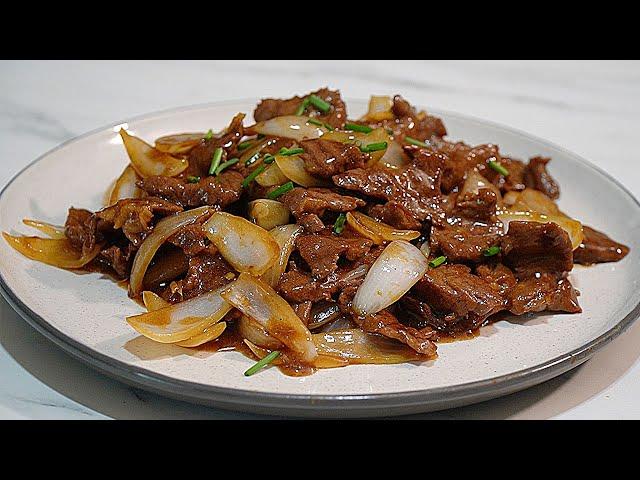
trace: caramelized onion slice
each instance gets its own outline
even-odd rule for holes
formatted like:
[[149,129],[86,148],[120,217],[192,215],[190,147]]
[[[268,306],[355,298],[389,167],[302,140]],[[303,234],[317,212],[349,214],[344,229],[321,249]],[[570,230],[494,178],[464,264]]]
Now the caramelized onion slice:
[[511,221],[520,221],[529,222],[548,223],[550,222],[555,223],[564,230],[566,231],[570,238],[574,250],[580,245],[584,237],[581,223],[566,216],[562,215],[549,215],[531,211],[517,210],[511,208],[507,209],[503,209],[497,212],[497,216],[504,225],[505,233],[508,231],[508,226]]
[[204,133],[181,133],[179,134],[174,134],[161,137],[155,140],[155,147],[157,150],[171,154],[186,154],[202,141],[206,134]]
[[346,220],[350,227],[365,237],[370,239],[376,244],[381,244],[386,241],[401,240],[411,241],[421,236],[420,232],[413,230],[400,230],[382,222],[380,222],[360,212],[354,211],[347,213]]
[[296,239],[304,229],[299,225],[291,224],[275,227],[269,232],[279,247],[279,254],[277,260],[260,278],[271,287],[275,287],[279,281],[287,266],[289,258],[294,248]]
[[143,302],[148,312],[154,311],[170,306],[171,304],[158,295],[151,291],[143,291],[142,296]]
[[31,219],[24,218],[22,222],[26,225],[36,229],[54,239],[62,239],[66,238],[65,232],[65,228],[62,226],[54,225],[49,223]]
[[185,170],[188,166],[187,160],[174,157],[166,153],[156,149],[139,138],[128,134],[124,129],[120,129],[120,134],[133,167],[142,178],[156,175],[169,176],[174,176],[179,174]]
[[258,277],[271,267],[276,261],[280,250],[277,243],[266,230],[241,217],[235,216],[225,212],[215,212],[204,225],[205,232],[227,262],[240,272],[247,272]]
[[528,210],[538,212],[543,214],[565,216],[559,209],[555,202],[543,193],[537,190],[529,188],[526,188],[516,196],[512,204],[514,210]]
[[328,129],[309,123],[309,117],[301,116],[279,116],[256,124],[253,128],[254,131],[263,135],[287,138],[294,139],[298,141],[306,139],[315,139],[321,137]]
[[394,118],[394,115],[392,111],[393,103],[393,99],[389,96],[376,96],[372,95],[369,102],[368,111],[361,120],[369,122],[376,122],[384,120],[389,120]]
[[383,158],[389,146],[392,142],[390,137],[384,128],[377,128],[368,133],[358,132],[353,132],[335,131],[327,133],[323,136],[323,139],[344,143],[353,144],[364,147],[370,144],[385,142],[387,143],[387,149],[374,151],[370,153],[370,161],[366,164],[369,166],[376,163]]
[[401,167],[405,165],[409,162],[409,157],[399,143],[395,141],[390,141],[386,150],[384,154],[380,160],[380,162],[388,167]]
[[267,348],[271,350],[275,350],[283,348],[282,342],[270,335],[263,326],[245,315],[243,315],[238,323],[238,331],[243,339],[249,340],[252,343],[263,348]]
[[353,310],[359,315],[364,316],[376,313],[397,301],[416,283],[417,283],[427,270],[428,266],[428,261],[419,249],[406,241],[396,240],[388,245],[371,267],[353,300]]
[[107,206],[113,205],[122,199],[131,198],[139,198],[142,196],[142,192],[136,185],[136,183],[140,178],[132,166],[128,165],[123,172],[118,178],[114,184],[107,202]]
[[208,206],[204,206],[195,209],[183,212],[164,218],[157,223],[152,232],[143,242],[140,247],[135,256],[130,277],[129,293],[133,297],[138,296],[142,291],[143,282],[145,274],[149,265],[157,251],[167,239],[181,228],[187,225],[194,223],[201,218],[211,215],[213,208]]
[[221,293],[222,297],[243,313],[263,326],[271,336],[275,337],[299,356],[301,360],[309,364],[318,356],[309,331],[287,302],[274,291],[270,286],[246,273],[242,273],[237,280],[228,286]]
[[498,187],[491,183],[474,168],[468,172],[464,183],[457,198],[461,199],[468,193],[478,194],[479,190],[485,188],[493,191],[499,203],[502,199],[502,196]]
[[231,310],[232,306],[220,296],[222,288],[169,306],[139,315],[127,317],[127,322],[137,331],[143,335],[155,341],[163,343],[172,343],[181,342],[201,334],[211,326],[218,322]]
[[281,172],[289,179],[295,183],[304,187],[316,187],[329,185],[329,183],[313,176],[308,173],[304,166],[304,161],[297,155],[286,156],[276,155],[275,157],[275,161]]
[[290,212],[288,208],[282,203],[274,200],[264,199],[258,199],[248,203],[248,216],[252,222],[265,229],[270,230],[277,226],[284,225],[289,222]]
[[37,261],[60,268],[71,269],[76,269],[81,268],[90,262],[97,256],[101,249],[101,245],[95,245],[91,251],[84,255],[78,250],[74,248],[70,241],[66,238],[44,238],[29,236],[13,236],[3,231],[3,236],[10,246],[28,258]]
[[286,183],[289,179],[282,171],[276,163],[270,165],[260,174],[255,179],[258,184],[264,187],[269,187],[279,185]]
[[179,346],[193,348],[191,347],[196,347],[213,340],[217,338],[222,335],[226,328],[227,322],[221,321],[211,326],[206,328],[203,332],[188,339],[184,341],[175,343]]

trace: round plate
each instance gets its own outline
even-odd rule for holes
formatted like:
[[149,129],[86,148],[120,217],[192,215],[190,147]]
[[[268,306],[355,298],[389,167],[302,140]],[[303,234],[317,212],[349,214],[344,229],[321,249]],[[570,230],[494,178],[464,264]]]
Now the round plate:
[[[381,365],[361,365],[320,371],[305,378],[286,377],[273,367],[247,379],[242,373],[254,362],[237,352],[205,352],[156,343],[136,334],[123,319],[143,309],[128,298],[124,289],[100,274],[76,274],[30,261],[3,243],[0,249],[0,277],[3,295],[30,324],[72,355],[127,383],[185,400],[224,408],[270,414],[328,417],[395,415],[430,411],[472,403],[511,393],[544,381],[577,366],[630,325],[639,313],[640,205],[620,184],[576,155],[532,136],[487,122],[446,112],[432,111],[444,120],[450,139],[461,139],[470,144],[497,143],[504,154],[523,159],[536,155],[553,157],[549,170],[562,187],[560,209],[631,247],[631,252],[622,262],[574,268],[570,278],[581,293],[582,315],[552,314],[508,318],[484,328],[476,339],[438,345],[439,359],[419,364]],[[26,217],[62,224],[70,206],[99,210],[104,192],[129,161],[117,131],[123,122],[76,138],[43,155],[14,178],[0,194],[0,230],[34,234],[20,222]],[[239,110],[251,114],[255,100],[184,108],[153,114],[127,121],[130,131],[149,141],[168,133],[222,129]],[[354,101],[347,103],[354,118],[366,110],[366,102]]]

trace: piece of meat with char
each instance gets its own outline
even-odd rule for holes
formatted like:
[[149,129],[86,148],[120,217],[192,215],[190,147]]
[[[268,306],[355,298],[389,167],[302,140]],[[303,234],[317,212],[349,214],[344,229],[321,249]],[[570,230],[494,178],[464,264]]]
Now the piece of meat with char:
[[550,158],[537,156],[530,159],[528,164],[524,172],[524,182],[526,186],[540,191],[553,200],[559,198],[560,192],[558,184],[547,171],[547,165],[551,159]]
[[531,312],[540,312],[546,310],[573,313],[578,313],[582,311],[578,303],[577,293],[567,278],[551,273],[541,273],[541,274],[521,280],[508,292],[509,312],[519,315]]
[[326,211],[341,213],[345,213],[366,205],[366,202],[361,199],[349,196],[339,194],[327,188],[307,188],[297,187],[280,196],[278,200],[286,205],[297,220],[304,214],[313,214],[319,217],[323,216]]
[[300,154],[300,158],[304,161],[305,170],[316,177],[330,179],[333,175],[341,173],[351,169],[364,167],[369,158],[368,154],[362,152],[356,145],[346,144],[340,142],[325,140],[321,139],[305,140],[300,142],[300,147],[304,149],[304,153]]
[[186,300],[216,289],[230,283],[236,276],[236,272],[224,259],[220,254],[216,254],[202,253],[189,259],[188,271],[182,283],[182,291],[183,299]]
[[497,224],[475,222],[461,219],[451,223],[445,222],[441,225],[434,225],[431,230],[430,245],[432,252],[438,252],[447,257],[449,262],[464,262],[479,263],[485,259],[484,252],[489,248],[500,244],[502,227]]
[[357,260],[367,253],[373,244],[371,240],[363,238],[345,238],[338,236],[309,234],[311,235],[301,235],[296,240],[296,246],[300,255],[305,261],[310,268],[314,278],[319,279],[324,279],[338,268],[338,260],[342,256],[351,261]]
[[603,233],[598,231],[591,227],[583,225],[583,231],[584,237],[582,242],[577,249],[573,250],[573,262],[587,265],[591,264],[606,262],[615,262],[620,260],[628,254],[629,248],[622,244],[615,241]]

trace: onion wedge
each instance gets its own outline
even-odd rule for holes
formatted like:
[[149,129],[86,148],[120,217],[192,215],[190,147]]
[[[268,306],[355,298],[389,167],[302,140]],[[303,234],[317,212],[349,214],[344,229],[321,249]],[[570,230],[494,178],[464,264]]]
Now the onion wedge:
[[151,291],[143,291],[142,296],[143,302],[148,312],[154,311],[170,306],[171,304],[158,295]]
[[206,134],[204,133],[182,133],[180,134],[176,134],[164,136],[157,139],[156,138],[155,145],[156,150],[171,154],[186,154],[202,141]]
[[255,181],[260,185],[264,187],[269,187],[279,185],[286,183],[289,179],[280,169],[278,165],[274,163],[270,165],[260,174],[256,177]]
[[232,306],[220,296],[222,288],[164,308],[139,315],[127,317],[127,321],[136,331],[153,340],[162,343],[173,343],[185,341],[197,335],[201,335],[207,329],[219,321],[231,310]]
[[244,314],[263,326],[271,336],[275,337],[292,350],[303,362],[312,363],[317,356],[310,332],[293,310],[291,306],[268,285],[246,273],[241,273],[238,279],[221,292],[221,296]]
[[280,250],[277,243],[266,230],[241,217],[235,216],[225,212],[215,212],[204,225],[205,232],[227,262],[240,272],[248,272],[253,275],[259,276],[271,267],[276,261]]
[[282,349],[283,345],[281,342],[269,334],[263,326],[245,315],[243,315],[238,323],[238,331],[243,338],[258,346],[272,350]]
[[66,238],[65,232],[65,228],[62,226],[55,225],[48,223],[30,219],[23,219],[23,223],[26,225],[36,229],[54,239],[62,239]]
[[132,166],[128,165],[114,184],[108,199],[106,206],[112,205],[118,202],[119,200],[127,198],[140,198],[142,192],[136,185],[136,183],[140,178]]
[[213,340],[214,340],[223,334],[226,328],[227,322],[221,321],[211,326],[206,328],[201,334],[193,336],[187,340],[181,342],[177,342],[176,345],[189,348],[196,347]]
[[364,147],[370,144],[386,142],[387,144],[387,149],[380,150],[370,153],[370,161],[366,164],[369,166],[378,162],[385,156],[387,150],[392,142],[390,137],[384,128],[377,128],[368,133],[358,132],[350,132],[336,131],[330,132],[324,135],[322,139],[335,141],[343,143],[354,144]]
[[295,183],[304,187],[316,187],[329,185],[327,181],[314,177],[308,173],[304,166],[304,161],[297,155],[286,156],[280,155],[275,155],[275,161],[280,170],[287,178]]
[[269,233],[279,246],[279,254],[277,260],[260,278],[271,287],[275,287],[279,281],[287,266],[289,258],[294,248],[296,239],[302,231],[301,225],[289,224],[273,228]]
[[97,256],[101,249],[101,245],[97,244],[91,251],[83,255],[82,252],[76,249],[67,238],[44,238],[29,236],[13,236],[3,231],[3,236],[10,246],[23,255],[33,260],[57,267],[67,269],[76,269],[81,268],[90,262]]
[[420,231],[410,230],[400,230],[382,222],[380,222],[360,212],[354,211],[346,213],[346,220],[351,228],[367,238],[371,239],[376,244],[381,244],[386,241],[401,240],[411,241],[421,236]]
[[143,178],[156,175],[169,176],[174,176],[179,174],[185,170],[188,166],[187,160],[174,157],[166,153],[156,149],[139,138],[128,134],[124,129],[120,129],[120,134],[133,167],[139,175]]
[[388,167],[401,167],[405,165],[409,162],[409,157],[404,151],[402,147],[398,142],[394,141],[390,141],[386,150],[384,154],[380,160],[380,163],[385,165]]
[[251,220],[254,223],[266,230],[270,230],[277,226],[284,225],[289,222],[290,212],[288,208],[282,203],[275,200],[265,199],[258,199],[248,203],[248,216]]
[[324,127],[320,127],[309,122],[309,117],[301,116],[291,116],[279,116],[256,124],[253,128],[254,131],[263,135],[287,138],[294,139],[298,141],[306,139],[315,139],[320,137],[328,131]]
[[428,261],[419,249],[406,241],[397,240],[390,243],[370,268],[363,282],[357,291],[353,301],[353,310],[359,315],[364,316],[377,313],[400,299],[410,288],[422,278],[428,267]]
[[394,119],[394,115],[392,111],[393,103],[393,99],[388,96],[375,96],[371,95],[367,113],[360,119],[367,122],[377,122],[383,120],[389,120]]
[[142,292],[143,280],[148,267],[154,256],[157,251],[168,238],[175,233],[182,227],[194,223],[201,218],[210,215],[213,211],[212,207],[204,206],[195,209],[179,213],[165,218],[158,222],[149,236],[144,240],[135,256],[129,281],[130,281],[129,290],[131,296],[136,297]]

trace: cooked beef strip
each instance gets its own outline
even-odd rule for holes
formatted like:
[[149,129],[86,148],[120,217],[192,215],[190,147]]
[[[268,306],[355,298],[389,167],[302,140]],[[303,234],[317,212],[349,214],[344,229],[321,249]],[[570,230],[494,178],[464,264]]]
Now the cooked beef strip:
[[342,143],[334,141],[325,140],[321,139],[305,140],[300,142],[300,147],[304,149],[304,153],[300,154],[300,158],[304,161],[305,170],[312,175],[322,178],[330,178],[334,175],[351,169],[364,167],[369,157],[368,153],[364,153],[355,145],[346,145]]
[[102,235],[97,228],[97,219],[91,211],[83,209],[78,209],[71,207],[68,212],[68,215],[65,224],[65,234],[73,246],[81,251],[85,254],[93,250],[94,246],[103,239]]
[[379,204],[373,205],[369,208],[368,213],[370,216],[399,229],[418,230],[422,229],[422,223],[416,219],[408,209],[401,204],[395,201],[390,201],[382,205]]
[[573,265],[572,246],[568,234],[555,223],[517,222],[510,222],[507,234],[501,238],[501,248],[503,263],[514,271],[518,279],[528,278],[538,273],[559,273],[571,271]]
[[504,265],[500,263],[493,263],[489,264],[483,264],[478,266],[475,272],[477,276],[488,282],[492,287],[496,291],[505,298],[507,298],[511,289],[516,285],[517,281],[512,271]]
[[358,198],[341,195],[327,188],[307,188],[297,187],[277,198],[289,208],[294,216],[298,219],[304,214],[314,214],[320,217],[327,211],[343,213],[365,206],[366,202]]
[[290,268],[281,277],[276,289],[284,298],[293,303],[299,303],[309,301],[315,303],[322,300],[331,300],[333,295],[349,286],[359,286],[365,277],[363,276],[354,279],[350,274],[356,266],[350,265],[349,267],[339,268],[327,277],[323,282],[316,280],[310,275],[296,268]]
[[182,250],[166,244],[154,257],[154,261],[148,268],[143,281],[144,290],[157,291],[161,285],[179,278],[183,277],[187,271],[189,266],[188,258]]
[[311,234],[299,236],[296,240],[296,246],[301,256],[310,268],[315,279],[324,279],[337,269],[340,256],[344,255],[345,258],[352,261],[356,260],[368,252],[373,243],[371,240],[363,238],[344,238],[340,236],[333,236]]
[[322,231],[326,228],[324,224],[320,218],[316,214],[310,213],[304,213],[297,218],[297,223],[303,226],[306,233],[317,233]]
[[216,289],[229,283],[235,278],[236,274],[235,270],[226,262],[222,256],[218,254],[213,255],[206,253],[189,258],[189,265],[187,273],[182,285],[182,293],[184,300],[195,297],[199,295]]
[[214,254],[218,251],[212,243],[211,243],[202,227],[202,222],[194,224],[188,225],[181,228],[166,241],[182,249],[184,253],[189,256],[195,256],[205,252],[210,254]]
[[189,183],[183,178],[179,178],[160,176],[153,176],[142,179],[137,184],[140,188],[151,195],[158,196],[185,208],[192,208],[206,205],[217,206],[224,208],[240,198],[242,191],[242,184],[244,177],[239,172],[232,170],[226,170],[218,176],[206,176],[196,183]]
[[628,247],[615,241],[603,233],[596,230],[589,226],[583,225],[583,229],[584,239],[578,248],[573,251],[573,263],[588,264],[619,261],[627,255],[629,251]]
[[468,192],[463,196],[457,196],[455,207],[455,213],[460,216],[468,219],[482,221],[486,222],[491,220],[494,216],[496,212],[496,207],[498,199],[494,191],[488,188],[481,188],[476,192]]
[[430,246],[433,253],[438,252],[447,257],[449,262],[471,262],[478,263],[485,259],[483,252],[489,248],[500,244],[502,227],[497,224],[489,224],[458,219],[456,223],[452,224],[434,225],[431,231]]
[[302,114],[304,115],[316,118],[321,121],[327,123],[335,128],[342,128],[347,118],[346,106],[342,100],[339,92],[330,90],[325,87],[302,97],[296,96],[286,100],[280,99],[264,99],[259,103],[254,111],[253,115],[256,122],[265,121],[278,116],[293,115],[305,98],[313,94],[321,98],[331,105],[330,111],[325,114],[316,109],[313,105],[309,105]]
[[538,276],[530,277],[520,281],[509,291],[509,311],[514,314],[519,315],[530,312],[540,312],[545,310],[578,313],[582,311],[578,303],[577,294],[575,290],[567,278],[558,278],[557,274],[543,273]]
[[101,251],[97,258],[98,261],[113,269],[117,277],[121,279],[127,278],[130,272],[134,257],[137,250],[132,244],[129,244],[125,247],[121,247],[113,245]]
[[530,159],[524,173],[524,182],[527,187],[541,191],[553,200],[559,198],[560,192],[558,185],[548,172],[546,167],[551,158],[541,157],[537,156]]

